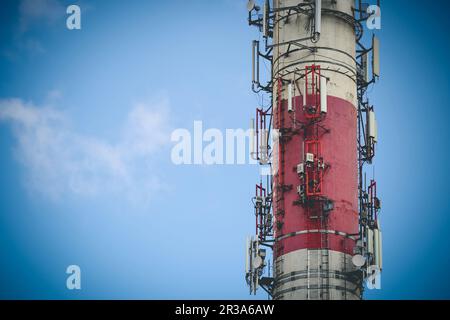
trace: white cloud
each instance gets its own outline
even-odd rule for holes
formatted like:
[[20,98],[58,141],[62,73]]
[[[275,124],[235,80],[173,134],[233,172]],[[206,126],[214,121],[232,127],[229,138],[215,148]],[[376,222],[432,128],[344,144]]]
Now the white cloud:
[[27,54],[31,56],[39,56],[47,53],[44,39],[36,34],[33,30],[41,30],[44,28],[49,31],[48,27],[51,27],[63,30],[66,28],[65,21],[67,16],[66,7],[62,4],[60,0],[21,0],[16,2],[18,17],[13,29],[11,41],[8,46],[4,48],[0,54],[9,60],[14,61],[21,58],[21,54]]
[[19,5],[19,13],[20,31],[23,32],[27,31],[33,24],[43,22],[47,24],[52,24],[61,19],[65,16],[65,9],[61,3],[57,0],[22,0]]
[[114,144],[93,136],[81,135],[71,128],[69,120],[64,112],[53,107],[42,107],[16,99],[0,99],[0,121],[11,123],[17,142],[16,152],[19,159],[26,169],[26,184],[31,190],[40,192],[55,199],[68,194],[80,196],[93,196],[105,194],[118,194],[123,195],[134,201],[147,200],[150,194],[162,187],[157,172],[152,164],[169,140],[168,102],[164,100],[153,104],[138,104],[133,107],[121,129],[121,138]]

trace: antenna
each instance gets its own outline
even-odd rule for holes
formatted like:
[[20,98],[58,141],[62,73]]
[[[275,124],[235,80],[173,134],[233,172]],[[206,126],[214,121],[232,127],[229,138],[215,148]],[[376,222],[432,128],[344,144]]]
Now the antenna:
[[255,84],[259,84],[259,41],[254,40],[252,43],[252,83]]
[[268,160],[268,132],[265,128],[261,130],[261,159],[260,163],[262,164],[266,164]]
[[266,39],[268,37],[269,33],[269,19],[270,7],[269,0],[266,0],[264,4],[263,13],[263,30],[262,28],[263,35]]
[[375,113],[373,110],[369,110],[367,114],[367,130],[368,138],[372,138],[374,142],[377,142],[377,130]]
[[375,240],[374,238],[375,246],[375,261],[380,270],[382,270],[382,234],[381,230],[377,229],[375,229]]
[[373,34],[372,41],[372,48],[373,52],[372,61],[372,70],[373,76],[378,77],[380,76],[380,72],[379,55],[379,48],[380,44],[379,43],[379,39],[374,35]]
[[253,160],[257,160],[257,156],[255,150],[255,120],[253,117],[250,122],[250,155]]
[[288,111],[291,112],[293,111],[293,98],[294,92],[293,94],[294,88],[294,87],[291,81],[288,85]]
[[321,30],[321,18],[322,0],[315,0],[315,18],[314,29],[314,33],[313,35],[315,40],[318,40],[320,36]]
[[368,55],[367,53],[363,53],[361,57],[363,73],[363,77],[365,82],[369,82],[369,68],[368,59]]
[[381,233],[379,229],[374,229],[373,232],[373,237],[374,235],[373,242],[373,247],[374,253],[373,251],[374,260],[375,264],[380,268],[380,271],[382,269],[381,254],[381,250],[380,243]]
[[361,267],[365,264],[366,260],[367,259],[363,256],[358,254],[352,257],[352,263],[357,267]]
[[305,77],[303,89],[303,108],[307,107],[306,106],[306,102],[307,90],[308,89],[307,86],[306,77]]
[[245,253],[245,272],[248,273],[249,269],[249,239],[247,236],[246,240]]
[[250,12],[255,9],[257,11],[259,9],[256,5],[254,0],[249,0],[247,3],[247,10]]
[[257,269],[261,267],[263,262],[262,258],[260,256],[256,256],[254,260],[253,261],[253,266],[251,266],[255,269]]
[[326,78],[322,76],[320,79],[320,108],[322,113],[327,113],[327,78]]

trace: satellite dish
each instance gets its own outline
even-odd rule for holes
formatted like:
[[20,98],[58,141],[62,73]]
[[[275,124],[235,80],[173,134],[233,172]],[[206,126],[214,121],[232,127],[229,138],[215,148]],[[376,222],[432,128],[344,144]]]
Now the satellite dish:
[[257,256],[256,256],[253,261],[253,268],[256,269],[260,267],[262,265],[263,261],[261,257]]
[[357,267],[361,267],[365,264],[366,260],[367,259],[363,256],[358,254],[352,257],[352,263]]
[[249,12],[253,10],[254,9],[256,5],[255,6],[255,1],[253,0],[249,0],[247,4],[247,9]]

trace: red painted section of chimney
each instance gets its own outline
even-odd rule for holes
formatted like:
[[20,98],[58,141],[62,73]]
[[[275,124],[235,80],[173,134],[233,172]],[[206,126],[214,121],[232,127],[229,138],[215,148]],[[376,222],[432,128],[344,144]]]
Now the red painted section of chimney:
[[[334,208],[329,214],[327,229],[351,235],[358,234],[358,214],[357,197],[358,193],[357,168],[357,111],[354,105],[346,100],[332,96],[327,97],[328,111],[324,120],[320,124],[330,132],[322,134],[321,141],[322,155],[325,163],[329,166],[325,171],[323,177],[323,195],[334,202]],[[287,101],[283,100],[281,104],[285,127],[291,127],[294,133],[290,139],[284,143],[284,162],[283,166],[284,174],[284,186],[291,186],[288,191],[284,191],[283,204],[278,204],[274,201],[275,213],[278,207],[284,207],[283,225],[280,231],[275,228],[277,237],[286,236],[279,243],[278,248],[274,253],[275,258],[292,251],[308,248],[312,249],[321,248],[320,233],[302,234],[291,237],[287,234],[308,230],[320,229],[320,222],[308,219],[304,206],[295,203],[299,198],[297,191],[300,180],[296,169],[298,164],[304,162],[303,148],[304,136],[299,124],[293,128],[291,119],[294,114],[287,111]],[[352,254],[355,241],[342,235],[329,234],[329,249]],[[301,123],[306,123],[302,109],[302,96],[297,96],[294,100],[295,112],[295,119]],[[277,179],[274,179],[275,183],[274,189],[278,191]]]

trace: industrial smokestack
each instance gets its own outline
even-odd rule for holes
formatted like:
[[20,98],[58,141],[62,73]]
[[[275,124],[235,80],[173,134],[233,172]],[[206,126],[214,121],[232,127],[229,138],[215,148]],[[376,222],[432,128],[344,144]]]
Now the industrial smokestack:
[[[363,165],[372,161],[377,140],[375,115],[372,107],[368,107],[365,94],[367,86],[379,76],[379,41],[373,36],[372,48],[366,49],[361,43],[363,29],[361,23],[353,16],[361,14],[361,7],[354,8],[355,0],[341,0],[336,2],[322,1],[275,0],[266,14],[267,2],[262,16],[251,13],[249,23],[258,27],[264,34],[271,35],[270,41],[265,41],[265,53],[260,54],[272,64],[269,84],[258,84],[258,89],[273,97],[270,112],[263,110],[261,120],[272,125],[270,129],[278,133],[271,146],[262,146],[271,150],[272,179],[265,187],[257,186],[257,196],[270,206],[255,205],[257,240],[259,245],[273,248],[273,276],[262,276],[264,264],[249,271],[248,279],[258,279],[248,281],[251,288],[260,286],[268,292],[273,299],[354,300],[362,298],[363,284],[368,268],[375,266],[381,270],[381,234],[377,217],[380,202],[376,195],[376,183],[372,180],[367,190],[363,178]],[[372,79],[368,79],[367,61],[372,52]],[[260,189],[268,190],[262,195]],[[273,117],[268,121],[265,115]]]

